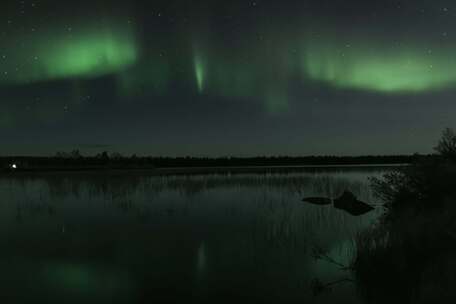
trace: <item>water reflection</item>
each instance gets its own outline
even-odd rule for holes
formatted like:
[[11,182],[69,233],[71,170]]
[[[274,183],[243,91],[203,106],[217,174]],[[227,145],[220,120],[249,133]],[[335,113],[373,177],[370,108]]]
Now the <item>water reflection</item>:
[[319,303],[333,303],[335,299],[356,303],[359,299],[352,283],[332,285],[332,290],[315,297],[310,287],[316,278],[324,283],[351,279],[351,272],[336,264],[313,256],[315,248],[341,265],[349,265],[356,249],[353,239],[379,216],[381,209],[359,217],[353,217],[342,211],[326,206],[315,206],[301,203],[302,196],[336,196],[348,189],[361,199],[370,202],[376,202],[368,185],[367,177],[381,172],[351,172],[315,173],[176,176],[153,176],[85,174],[11,177],[0,179],[0,251],[3,272],[2,293],[15,303],[35,303],[37,299],[44,299],[49,303],[71,302],[78,303],[129,303],[191,299],[222,302],[240,298],[266,302],[290,302],[303,301]]

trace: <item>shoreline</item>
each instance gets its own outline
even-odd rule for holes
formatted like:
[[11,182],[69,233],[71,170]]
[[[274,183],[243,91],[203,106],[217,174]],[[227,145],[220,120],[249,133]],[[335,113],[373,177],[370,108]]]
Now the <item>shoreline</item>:
[[229,166],[187,167],[136,168],[102,168],[98,167],[64,168],[54,168],[20,169],[0,170],[0,176],[34,175],[47,174],[121,174],[158,175],[175,175],[198,174],[237,174],[260,173],[279,173],[339,171],[362,170],[391,169],[404,167],[410,165],[403,163],[401,164],[363,164],[315,165],[311,165],[293,166],[289,165],[263,166]]

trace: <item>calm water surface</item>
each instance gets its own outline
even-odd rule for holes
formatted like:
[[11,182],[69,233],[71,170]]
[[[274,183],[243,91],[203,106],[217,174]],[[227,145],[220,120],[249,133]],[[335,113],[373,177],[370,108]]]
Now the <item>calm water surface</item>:
[[[382,172],[361,170],[312,173],[170,176],[141,176],[130,174],[66,174],[34,176],[0,176],[0,260],[2,272],[0,286],[3,303],[143,303],[190,300],[228,302],[241,299],[259,302],[361,303],[356,286],[350,281],[333,285],[332,289],[315,296],[311,287],[315,279],[325,283],[351,278],[351,273],[337,264],[348,265],[356,253],[354,239],[359,232],[373,224],[382,212],[381,208],[362,216],[355,217],[329,206],[315,206],[301,202],[302,196],[336,196],[348,188],[362,200],[377,204],[369,188],[368,176],[379,176]],[[314,257],[316,249],[332,260]]]

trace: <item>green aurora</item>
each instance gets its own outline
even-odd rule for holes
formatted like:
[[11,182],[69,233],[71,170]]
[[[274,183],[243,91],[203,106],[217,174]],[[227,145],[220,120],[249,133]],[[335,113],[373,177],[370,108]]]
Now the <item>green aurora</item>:
[[130,28],[110,25],[101,27],[92,25],[79,30],[73,30],[69,33],[60,33],[53,31],[48,31],[33,39],[21,37],[25,44],[19,49],[10,48],[10,53],[3,56],[9,60],[0,60],[0,69],[4,72],[0,81],[4,83],[11,83],[22,84],[60,79],[77,78],[92,78],[117,72],[135,63],[139,55],[139,49],[134,33]]
[[[227,55],[208,49],[203,57],[200,52],[193,57],[194,71],[198,91],[230,98],[255,98],[263,100],[266,110],[273,113],[287,111],[289,97],[288,86],[291,81],[301,79],[304,83],[310,79],[336,88],[343,89],[377,92],[385,94],[400,94],[424,92],[445,89],[456,83],[456,60],[452,55],[455,50],[451,47],[438,47],[433,49],[411,43],[401,45],[358,38],[351,44],[344,43],[341,39],[330,39],[331,35],[326,35],[322,41],[307,41],[298,47],[289,40],[276,50],[265,52],[248,50],[239,50],[234,54]],[[250,57],[245,54],[251,55],[248,62],[242,58]]]
[[[434,50],[424,47],[387,47],[366,41],[361,41],[356,44],[350,45],[334,46],[334,43],[314,43],[306,46],[302,59],[302,67],[305,74],[312,79],[325,82],[340,88],[348,88],[366,90],[390,93],[419,92],[446,88],[456,83],[456,58],[452,55],[455,50],[439,49]],[[370,45],[369,49],[364,45]]]
[[201,94],[203,92],[205,84],[205,71],[203,63],[200,56],[199,55],[195,55],[194,57],[194,61],[195,77],[198,90]]
[[[195,53],[193,58],[194,72],[194,77],[197,89],[200,94],[207,94],[215,96],[219,96],[229,99],[252,100],[259,100],[263,101],[267,112],[274,113],[283,112],[288,109],[288,98],[286,92],[287,83],[291,75],[285,73],[286,67],[279,64],[268,65],[264,62],[274,62],[269,58],[258,56],[253,56],[251,51],[246,51],[236,54],[221,56],[219,52],[206,50],[203,57],[202,53]],[[245,62],[243,58],[249,58],[249,62]]]
[[[272,109],[286,109],[289,82],[295,79],[318,81],[337,88],[389,93],[423,92],[433,90],[444,89],[456,83],[456,60],[452,54],[456,49],[442,46],[432,49],[411,43],[391,46],[387,41],[375,42],[358,37],[348,44],[341,39],[334,39],[334,35],[320,34],[321,39],[300,39],[289,37],[273,44],[269,49],[257,42],[227,54],[211,47],[210,41],[199,43],[208,46],[203,51],[199,48],[191,48],[194,80],[196,90],[201,93],[232,98],[260,98]],[[124,22],[111,22],[102,26],[86,25],[69,33],[59,33],[50,30],[25,42],[25,46],[17,49],[11,48],[9,54],[3,55],[10,60],[0,60],[1,83],[27,84],[33,82],[75,78],[80,79],[93,78],[109,74],[117,75],[119,89],[123,95],[137,95],[146,89],[164,94],[170,89],[169,84],[175,76],[174,62],[182,62],[182,58],[159,58],[160,49],[150,50],[143,55],[134,30]]]

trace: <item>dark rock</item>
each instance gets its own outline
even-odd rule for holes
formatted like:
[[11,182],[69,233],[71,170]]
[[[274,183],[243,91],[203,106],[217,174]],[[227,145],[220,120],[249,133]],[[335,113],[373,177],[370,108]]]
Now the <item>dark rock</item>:
[[352,215],[357,216],[367,213],[373,210],[374,210],[374,208],[368,204],[358,200],[354,194],[348,191],[344,191],[344,193],[338,198],[334,200],[334,207],[338,209],[344,210]]

